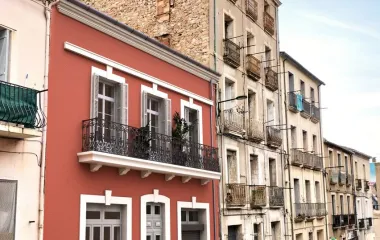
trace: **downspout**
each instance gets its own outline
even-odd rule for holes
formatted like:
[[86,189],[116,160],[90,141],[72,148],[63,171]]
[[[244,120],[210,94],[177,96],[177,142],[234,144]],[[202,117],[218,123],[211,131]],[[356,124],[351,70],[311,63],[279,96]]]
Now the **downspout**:
[[[292,239],[293,240],[295,239],[294,236],[293,215],[293,207],[292,192],[291,177],[291,173],[290,169],[291,167],[289,161],[289,157],[288,157],[287,161],[288,177],[289,180],[288,181],[289,197],[290,201],[290,221],[289,221],[291,225]],[[286,81],[285,74],[286,70],[285,65],[287,59],[286,57],[283,61],[283,72],[284,92],[284,100],[285,114],[286,128],[288,128],[288,114],[286,109],[287,99]],[[290,155],[289,136],[288,129],[286,129],[287,148],[288,156],[291,156]]]
[[[321,155],[323,162],[323,167],[324,165],[324,158],[323,145],[322,126],[322,119],[321,110],[320,112],[320,123],[319,121],[320,127],[320,143]],[[326,183],[325,179],[327,175],[326,173],[322,175],[323,181],[323,190],[324,204],[326,212],[327,212],[326,195],[327,192],[326,187]],[[326,239],[328,239],[329,232],[328,231],[328,227],[327,216],[325,216],[325,225]],[[318,98],[319,108],[321,107],[321,103],[320,88],[321,84],[319,84],[318,87]]]
[[[38,240],[43,240],[44,224],[44,201],[45,179],[46,152],[46,140],[47,124],[43,129],[42,139],[41,162],[40,171],[39,194],[39,205],[38,222],[39,220],[38,229]],[[46,2],[45,5],[46,31],[45,42],[45,58],[44,63],[45,61],[44,72],[44,89],[48,89],[49,60],[50,52],[50,32],[51,14],[51,10],[53,6],[57,4],[59,0],[50,3]],[[43,106],[46,117],[47,115],[47,107],[48,95],[47,97],[48,92],[45,92],[43,100]]]
[[[212,185],[212,196],[213,214],[213,223],[214,221],[213,228],[214,240],[216,240],[216,213],[217,215],[216,211],[215,206],[216,208],[215,197],[215,193],[214,180],[211,181]],[[210,123],[211,141],[211,146],[214,147],[213,128],[213,105],[210,105]],[[210,97],[212,101],[214,96],[213,91],[213,86],[214,84],[212,80],[210,80]],[[216,101],[213,102],[216,104]]]

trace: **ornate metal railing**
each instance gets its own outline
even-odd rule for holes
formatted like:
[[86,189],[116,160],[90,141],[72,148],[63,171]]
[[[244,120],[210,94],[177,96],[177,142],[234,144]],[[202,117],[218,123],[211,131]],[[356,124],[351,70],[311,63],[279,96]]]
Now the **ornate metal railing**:
[[241,113],[237,112],[237,110],[236,108],[232,108],[223,111],[223,122],[224,130],[227,131],[231,131],[240,133],[241,132],[244,130],[244,115]]
[[291,151],[292,155],[292,159],[291,163],[294,165],[295,165],[299,166],[303,164],[304,155],[302,151],[296,149],[292,149]]
[[283,188],[279,187],[269,187],[268,189],[269,195],[269,205],[272,207],[282,207],[284,204],[284,193]]
[[362,180],[360,179],[355,179],[355,184],[356,190],[361,190],[362,188]]
[[22,125],[27,128],[43,128],[46,124],[46,116],[41,105],[42,93],[46,91],[37,91],[37,90],[18,85],[2,81],[0,81],[0,121]]
[[355,225],[356,221],[356,219],[355,214],[349,214],[348,221],[348,225]]
[[289,107],[297,111],[298,111],[297,108],[297,95],[293,92],[289,92],[288,97],[289,97],[288,102]]
[[342,214],[342,219],[341,226],[343,226],[344,227],[349,225],[349,215],[347,214]]
[[281,146],[282,142],[281,130],[277,128],[271,126],[267,126],[267,144],[272,146],[277,147]]
[[365,191],[369,191],[370,189],[369,181],[367,180],[363,180],[364,182],[364,189]]
[[249,118],[249,122],[247,131],[248,139],[252,140],[254,142],[261,142],[264,140],[264,136],[263,123],[262,121],[251,118],[250,120]]
[[358,219],[358,228],[363,229],[361,228],[365,228],[365,219]]
[[333,185],[338,183],[339,177],[339,171],[335,169],[331,169],[333,170],[330,170],[330,184],[332,184]]
[[266,68],[265,85],[266,87],[272,91],[277,91],[278,89],[278,76],[276,72],[275,71],[268,67],[269,68]]
[[254,22],[255,21],[258,19],[258,5],[257,1],[253,0],[246,0],[246,12],[247,16],[251,18]]
[[347,186],[351,186],[352,182],[352,175],[348,174],[345,175],[347,175],[346,180],[346,184]]
[[247,198],[246,191],[246,186],[245,184],[235,183],[229,183],[231,184],[226,184],[226,200],[227,206],[244,206],[246,203],[246,196]]
[[323,167],[323,158],[319,156],[315,155],[313,155],[313,162],[314,170],[321,170]]
[[372,218],[367,218],[367,226],[368,228],[372,226]]
[[247,75],[251,78],[255,80],[259,80],[261,75],[261,64],[260,60],[255,57],[252,55],[247,55],[246,57],[247,65],[246,67]]
[[254,186],[249,186],[250,197],[249,201],[251,208],[263,207],[266,206],[267,201],[266,186],[262,185],[263,186],[257,185],[252,185]]
[[332,215],[333,227],[334,228],[339,228],[341,226],[342,222],[343,218],[342,220],[342,215],[338,214],[340,215]]
[[294,216],[296,220],[303,220],[306,216],[307,205],[304,203],[296,203],[294,204],[295,208],[295,216]]
[[310,105],[311,111],[311,118],[315,121],[319,121],[320,119],[320,109],[314,105]]
[[211,171],[219,172],[218,149],[213,147],[184,140],[176,139],[171,136],[160,134],[150,131],[147,127],[139,128],[134,127],[104,120],[104,119],[96,118],[82,121],[82,151],[95,151],[137,158],[164,163]]
[[306,168],[311,168],[309,169],[313,168],[314,163],[313,160],[314,160],[313,158],[313,154],[307,153],[308,152],[303,152],[304,156],[304,157],[303,161],[304,159],[303,166]]
[[300,113],[305,116],[310,116],[311,113],[310,104],[307,100],[303,99],[302,102],[303,107],[303,111]]
[[341,171],[339,171],[339,185],[342,185],[346,184],[346,180],[347,182],[346,177],[346,173]]
[[269,34],[274,35],[274,31],[275,31],[274,27],[275,27],[274,19],[270,14],[265,12],[264,15],[264,28]]
[[239,67],[240,65],[240,49],[239,45],[238,45],[231,40],[229,39],[225,39],[224,42],[224,53],[223,57],[225,62],[231,66],[235,68]]
[[326,206],[324,203],[314,203],[315,205],[316,213],[316,217],[323,217],[327,215]]

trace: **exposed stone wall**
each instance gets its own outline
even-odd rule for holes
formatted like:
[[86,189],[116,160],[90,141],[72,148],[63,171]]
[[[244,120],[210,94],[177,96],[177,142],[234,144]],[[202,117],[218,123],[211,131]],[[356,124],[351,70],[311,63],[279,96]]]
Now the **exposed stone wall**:
[[165,44],[167,44],[167,36],[171,36],[169,42],[171,47],[195,60],[208,66],[209,62],[209,0],[111,0],[82,0],[83,2],[100,11],[131,27],[136,29],[148,35],[153,38],[159,39],[165,39]]

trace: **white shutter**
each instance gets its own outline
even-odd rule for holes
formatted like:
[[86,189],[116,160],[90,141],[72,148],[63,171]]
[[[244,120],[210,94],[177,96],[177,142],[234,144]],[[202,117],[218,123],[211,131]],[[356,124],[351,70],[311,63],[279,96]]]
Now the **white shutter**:
[[172,134],[172,121],[171,104],[171,99],[165,99],[165,104],[166,122],[165,120],[166,125],[166,129],[165,134],[169,136],[173,135]]
[[145,127],[147,124],[147,103],[148,99],[147,92],[143,91],[142,93],[141,100],[141,123],[142,127]]
[[8,73],[9,52],[9,30],[1,30],[0,33],[0,80],[3,81],[8,81],[7,77]]
[[91,118],[97,118],[98,116],[98,103],[99,85],[99,75],[94,74],[91,81],[91,108],[90,112]]
[[119,120],[121,124],[128,125],[128,84],[122,83],[120,84],[119,85],[119,94],[117,103],[117,107]]

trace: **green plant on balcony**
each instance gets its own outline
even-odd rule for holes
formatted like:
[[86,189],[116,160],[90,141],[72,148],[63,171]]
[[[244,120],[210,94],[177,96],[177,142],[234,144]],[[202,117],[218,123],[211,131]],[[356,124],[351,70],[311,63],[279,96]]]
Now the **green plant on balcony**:
[[152,139],[150,135],[149,127],[150,125],[148,122],[147,125],[138,129],[137,130],[133,139],[132,144],[133,148],[132,151],[136,157],[144,159],[149,159],[149,155],[150,143]]

